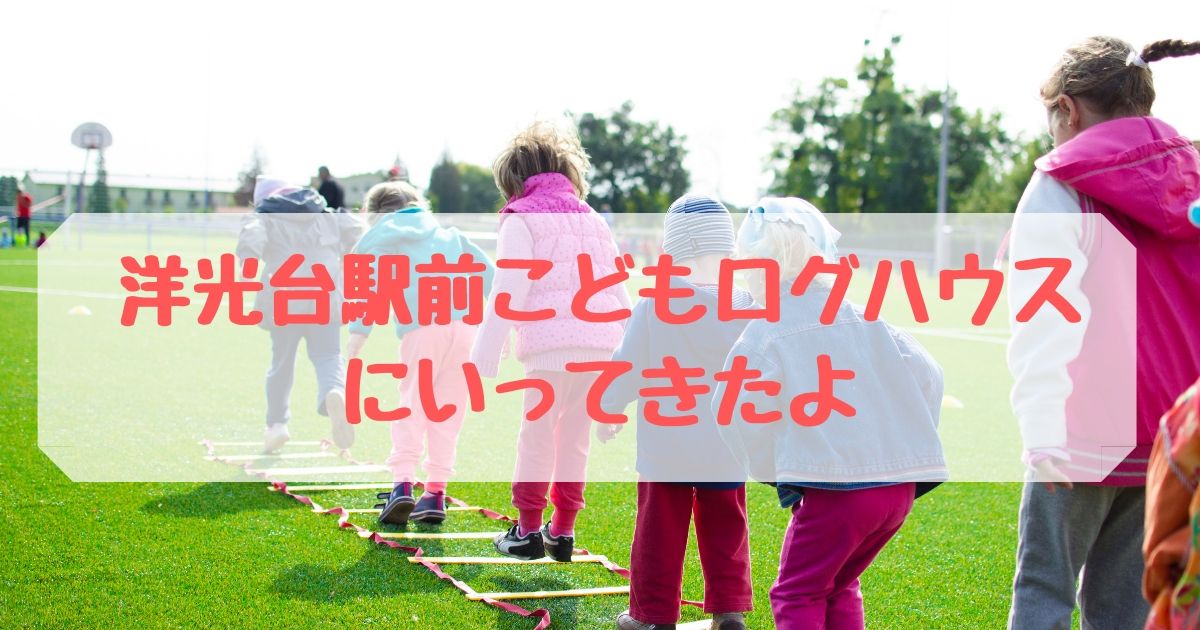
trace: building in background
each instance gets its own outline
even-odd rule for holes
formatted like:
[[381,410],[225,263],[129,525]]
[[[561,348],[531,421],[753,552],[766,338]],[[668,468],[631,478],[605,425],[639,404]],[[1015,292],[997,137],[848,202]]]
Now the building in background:
[[[233,206],[233,191],[238,187],[235,180],[123,175],[108,173],[107,180],[111,211],[136,213],[159,212],[210,212],[224,210]],[[32,195],[36,204],[58,199],[38,211],[42,215],[60,215],[79,210],[76,197],[80,174],[64,171],[29,170],[20,177],[24,189]],[[87,197],[91,192],[94,175],[89,173],[84,183],[82,208],[87,208]]]
[[[124,175],[108,173],[106,181],[109,195],[109,206],[112,212],[143,213],[188,213],[250,210],[236,205],[234,194],[239,184],[236,179],[213,179],[143,175]],[[36,205],[51,201],[39,209],[38,215],[45,218],[62,217],[80,209],[77,193],[80,177],[79,172],[36,170],[2,172],[0,175],[14,176],[33,197]],[[334,175],[344,188],[346,208],[360,208],[367,191],[375,184],[393,179],[409,181],[409,170],[398,155],[389,169],[340,177]],[[88,198],[93,188],[95,173],[88,172],[84,183],[82,207],[88,209]],[[0,208],[10,205],[0,199]],[[314,188],[319,184],[315,179],[310,183]]]

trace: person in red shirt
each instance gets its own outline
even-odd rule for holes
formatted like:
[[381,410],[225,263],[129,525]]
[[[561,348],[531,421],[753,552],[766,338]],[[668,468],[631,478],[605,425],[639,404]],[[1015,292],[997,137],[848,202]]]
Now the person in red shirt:
[[33,242],[31,236],[31,220],[33,201],[32,196],[18,187],[15,198],[16,202],[17,220],[16,228],[18,231],[23,229],[26,236],[26,243],[32,246]]

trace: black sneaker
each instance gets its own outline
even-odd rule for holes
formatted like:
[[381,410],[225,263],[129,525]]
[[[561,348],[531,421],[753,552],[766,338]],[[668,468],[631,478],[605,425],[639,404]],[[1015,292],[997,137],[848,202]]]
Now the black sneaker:
[[545,557],[545,549],[540,531],[531,532],[523,536],[519,536],[519,525],[514,524],[505,534],[498,535],[494,540],[494,546],[499,553],[511,557],[523,560],[535,560]]
[[436,493],[424,492],[416,503],[409,517],[413,521],[431,524],[440,524],[446,519],[445,501],[445,497],[444,493]]
[[377,505],[381,510],[379,517],[380,523],[402,526],[407,524],[410,513],[414,510],[415,503],[412,493],[412,483],[398,483],[390,493],[378,493],[377,498],[387,500],[384,504]]
[[724,613],[722,614],[714,614],[711,626],[711,630],[747,630],[743,613]]
[[550,532],[550,526],[547,522],[541,530],[541,534],[546,554],[559,562],[571,562],[574,549],[574,537],[566,535],[558,536],[553,536]]

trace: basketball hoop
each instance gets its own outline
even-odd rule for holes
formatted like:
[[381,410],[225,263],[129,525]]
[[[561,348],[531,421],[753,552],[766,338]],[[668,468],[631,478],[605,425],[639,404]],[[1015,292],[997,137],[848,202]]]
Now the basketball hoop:
[[76,147],[85,149],[85,155],[84,166],[81,172],[79,182],[75,192],[75,211],[82,211],[84,207],[84,189],[86,185],[87,162],[92,150],[99,151],[102,159],[104,149],[112,145],[112,136],[110,132],[104,125],[94,122],[87,122],[80,125],[72,132],[71,141]]
[[104,125],[94,122],[88,122],[78,126],[72,133],[71,140],[74,145],[85,150],[102,150],[108,147],[112,144],[112,136],[110,132]]

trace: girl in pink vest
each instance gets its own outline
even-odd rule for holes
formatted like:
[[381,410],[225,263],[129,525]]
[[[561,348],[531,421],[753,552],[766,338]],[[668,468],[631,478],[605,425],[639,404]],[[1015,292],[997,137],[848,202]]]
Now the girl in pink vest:
[[[1021,502],[1017,567],[1009,625],[1013,628],[1070,628],[1077,597],[1082,628],[1137,628],[1145,622],[1148,607],[1141,594],[1146,461],[1162,415],[1170,408],[1174,396],[1200,375],[1200,311],[1194,307],[1200,291],[1200,231],[1187,220],[1188,209],[1200,196],[1200,156],[1189,140],[1150,114],[1155,96],[1150,64],[1163,59],[1200,53],[1200,42],[1160,41],[1139,50],[1116,38],[1093,37],[1068,50],[1041,90],[1056,148],[1036,162],[1037,169],[1017,208],[1011,245],[1013,263],[1041,258],[1068,259],[1072,264],[1056,290],[1079,314],[1072,324],[1054,309],[1042,309],[1025,322],[1015,321],[1008,356],[1014,379],[1012,398],[1031,473]],[[1009,269],[1010,312],[1018,313],[1046,278],[1046,272],[1023,272]]]
[[[499,269],[489,301],[489,307],[470,356],[482,375],[496,377],[503,349],[507,346],[510,329],[516,329],[515,353],[528,378],[544,380],[553,390],[553,404],[538,420],[521,421],[512,494],[514,507],[519,511],[518,524],[494,541],[501,554],[531,560],[549,555],[559,561],[570,561],[574,546],[574,522],[582,507],[591,423],[584,401],[596,374],[566,372],[568,362],[609,361],[620,340],[630,301],[620,282],[593,295],[585,305],[593,313],[625,312],[623,318],[605,323],[586,322],[572,314],[572,302],[581,289],[579,256],[588,255],[593,279],[616,273],[617,248],[607,222],[583,201],[590,164],[575,132],[539,122],[517,135],[492,166],[497,184],[508,203],[501,211],[496,258],[511,261],[550,261],[551,267],[542,277],[525,269]],[[499,308],[522,313],[541,312],[533,321],[515,321],[518,317],[497,315]],[[525,398],[526,414],[542,401],[542,393],[528,388]],[[548,495],[554,510],[549,523],[542,525]]]

